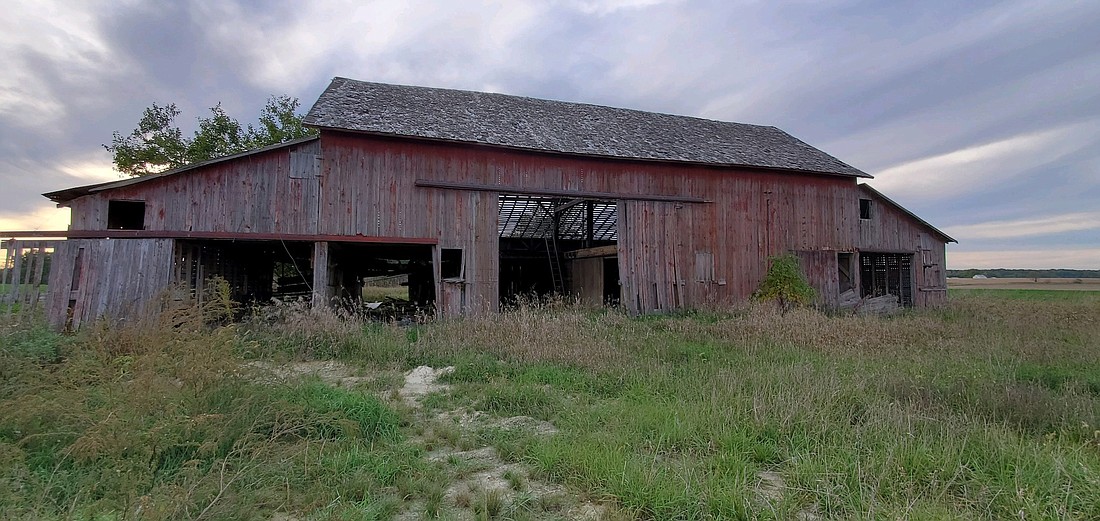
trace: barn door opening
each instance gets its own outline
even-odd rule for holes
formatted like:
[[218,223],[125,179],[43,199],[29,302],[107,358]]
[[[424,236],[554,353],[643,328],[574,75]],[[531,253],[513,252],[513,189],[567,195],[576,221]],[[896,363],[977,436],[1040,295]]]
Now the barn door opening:
[[860,260],[860,275],[861,297],[866,298],[872,298],[887,295],[892,295],[898,298],[901,306],[909,307],[913,306],[913,299],[912,268],[913,254],[861,252],[859,256]]
[[311,293],[312,269],[311,264],[312,244],[308,242],[290,241],[179,240],[175,244],[174,281],[188,291],[188,297],[201,303],[206,296],[212,280],[219,279],[226,283],[233,301],[244,304],[264,304],[276,300],[289,301],[308,298]]
[[325,292],[335,303],[367,315],[395,319],[413,318],[435,305],[435,289],[432,259],[432,246],[419,244],[330,242],[328,255],[329,287]]
[[[500,300],[503,305],[515,303],[518,299],[551,295],[571,295],[594,305],[618,301],[617,226],[617,205],[615,201],[581,198],[515,195],[499,195],[498,231],[500,243]],[[608,270],[609,263],[615,266]]]

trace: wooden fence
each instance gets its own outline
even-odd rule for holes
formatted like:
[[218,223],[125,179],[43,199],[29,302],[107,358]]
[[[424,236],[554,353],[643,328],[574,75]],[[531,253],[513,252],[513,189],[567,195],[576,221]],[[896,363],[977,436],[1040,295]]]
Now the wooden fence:
[[3,263],[0,267],[0,314],[16,317],[20,320],[36,316],[42,312],[46,301],[47,286],[52,254],[61,241],[57,240],[34,240],[12,239],[0,242],[2,253]]

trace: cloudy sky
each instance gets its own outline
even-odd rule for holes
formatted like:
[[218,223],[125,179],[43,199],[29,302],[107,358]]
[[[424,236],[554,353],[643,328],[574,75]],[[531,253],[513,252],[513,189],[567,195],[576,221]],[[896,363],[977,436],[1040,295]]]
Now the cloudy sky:
[[949,247],[949,267],[1100,268],[1100,1],[874,1],[840,0],[769,2],[727,0],[391,1],[212,1],[184,2],[16,0],[0,19],[0,229],[65,229],[69,216],[38,195],[42,192],[117,178],[103,145],[115,130],[129,132],[149,104],[177,103],[185,130],[193,130],[194,118],[218,102],[241,122],[253,121],[269,94],[289,94],[309,107],[334,75],[383,82],[499,92],[776,126],[877,177],[869,183],[961,241]]

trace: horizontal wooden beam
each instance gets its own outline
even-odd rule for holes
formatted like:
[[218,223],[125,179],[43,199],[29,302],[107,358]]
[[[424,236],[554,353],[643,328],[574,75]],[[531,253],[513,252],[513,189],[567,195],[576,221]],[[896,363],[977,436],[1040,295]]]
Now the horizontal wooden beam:
[[61,241],[54,239],[55,240],[19,239],[5,239],[0,241],[0,249],[7,249],[10,247],[17,246],[23,248],[55,248]]
[[564,252],[567,259],[578,259],[596,257],[608,257],[617,255],[617,245],[608,245],[606,246],[602,246],[576,250]]
[[692,203],[708,203],[712,202],[702,198],[667,195],[652,195],[605,192],[513,187],[497,185],[438,181],[421,179],[415,181],[415,186],[419,187],[469,191],[494,192],[508,194],[561,197],[606,200],[629,200]]
[[70,232],[68,231],[0,231],[0,237],[13,239],[20,238],[60,238],[67,237]]
[[226,232],[144,230],[70,230],[68,231],[0,231],[0,237],[12,238],[27,237],[66,237],[72,239],[190,239],[267,241],[330,242],[409,244],[435,245],[439,240],[432,238],[418,238],[379,236],[345,235],[290,234],[276,233]]

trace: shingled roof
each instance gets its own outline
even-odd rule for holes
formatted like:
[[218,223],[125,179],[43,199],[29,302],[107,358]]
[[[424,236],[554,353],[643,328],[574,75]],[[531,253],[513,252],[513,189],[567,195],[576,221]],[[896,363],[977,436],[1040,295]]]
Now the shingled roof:
[[305,124],[318,127],[388,135],[480,144],[563,154],[789,170],[858,177],[871,176],[799,140],[775,127],[744,124],[594,105],[490,93],[366,82],[336,77],[305,116]]

